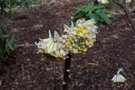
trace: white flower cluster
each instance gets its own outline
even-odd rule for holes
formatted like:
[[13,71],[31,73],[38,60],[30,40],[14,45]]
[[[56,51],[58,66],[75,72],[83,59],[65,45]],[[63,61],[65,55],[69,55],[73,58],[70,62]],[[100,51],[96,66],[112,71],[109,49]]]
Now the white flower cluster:
[[99,0],[97,1],[103,4],[106,4],[110,2],[107,0]]
[[[99,0],[97,1],[103,4],[105,4],[109,3],[109,0]],[[131,0],[125,0],[125,3],[131,3],[133,1]]]
[[69,52],[74,53],[84,53],[86,52],[88,48],[92,47],[94,42],[96,41],[96,36],[98,27],[95,24],[95,20],[93,19],[87,20],[87,21],[83,19],[80,19],[79,21],[78,19],[75,26],[72,25],[72,27],[68,27],[67,25],[64,26],[64,30],[66,33],[65,35],[59,36],[57,32],[54,32],[54,36],[53,38],[51,34],[49,30],[49,38],[45,39],[39,39],[41,40],[37,43],[36,44],[38,48],[38,53],[42,54],[42,55],[54,57],[57,60],[66,59],[67,55]]
[[46,56],[50,56],[56,58],[58,60],[65,59],[69,51],[66,49],[63,41],[65,41],[61,38],[63,37],[60,37],[56,31],[54,33],[54,37],[52,37],[50,30],[49,32],[49,38],[45,39],[39,39],[41,40],[37,43],[34,43],[37,45],[38,49],[38,53],[39,53]]
[[129,3],[133,2],[131,1],[133,0],[127,0],[124,2]]

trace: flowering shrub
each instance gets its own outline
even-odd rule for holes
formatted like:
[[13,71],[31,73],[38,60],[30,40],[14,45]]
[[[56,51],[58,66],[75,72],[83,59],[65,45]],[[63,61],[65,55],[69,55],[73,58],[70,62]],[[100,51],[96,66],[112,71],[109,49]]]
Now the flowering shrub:
[[69,52],[74,53],[84,53],[86,52],[88,48],[92,47],[94,42],[96,41],[96,36],[98,27],[95,25],[95,21],[96,20],[92,19],[86,21],[83,19],[79,19],[81,20],[77,20],[76,25],[71,27],[70,27],[66,25],[64,26],[64,30],[66,33],[67,34],[63,35],[60,37],[56,31],[54,33],[54,37],[52,37],[50,31],[49,32],[49,38],[45,39],[39,39],[41,40],[37,43],[36,44],[38,48],[38,53],[42,54],[44,56],[49,57],[47,56],[51,57],[50,56],[57,60],[61,60],[62,58],[62,60],[66,59],[67,56]]

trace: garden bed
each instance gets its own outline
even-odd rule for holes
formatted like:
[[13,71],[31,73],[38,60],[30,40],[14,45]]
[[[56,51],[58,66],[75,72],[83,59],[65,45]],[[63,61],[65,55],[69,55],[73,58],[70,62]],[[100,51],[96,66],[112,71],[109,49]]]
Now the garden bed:
[[[97,40],[92,48],[91,48],[83,55],[78,54],[73,56],[71,64],[71,80],[69,86],[69,90],[135,90],[135,37],[135,33],[130,28],[125,17],[121,16],[122,17],[115,21],[110,25],[100,25],[98,31]],[[56,90],[62,90],[62,86],[63,72],[64,61],[58,62],[55,63],[56,67],[56,74],[54,79],[53,70],[53,63],[49,60],[45,58],[41,58],[37,53],[37,46],[26,47],[17,47],[14,57],[13,56],[9,58],[8,63],[3,63],[1,68],[0,75],[1,82],[0,90],[54,90],[54,86],[56,85]],[[57,30],[61,35],[63,31],[63,25],[70,23],[70,18],[73,13],[75,6],[82,2],[74,2],[72,3],[53,5],[49,7],[44,6],[32,8],[28,10],[15,13],[13,18],[12,27],[17,39],[17,44],[23,44],[24,42],[28,42],[33,44],[40,39],[38,38],[44,38],[48,37],[48,30],[52,31]],[[111,80],[114,75],[119,68],[123,68],[125,73],[124,75],[127,79],[126,83],[118,84],[114,84]],[[135,25],[135,14],[132,18]],[[85,6],[86,2],[83,2]]]

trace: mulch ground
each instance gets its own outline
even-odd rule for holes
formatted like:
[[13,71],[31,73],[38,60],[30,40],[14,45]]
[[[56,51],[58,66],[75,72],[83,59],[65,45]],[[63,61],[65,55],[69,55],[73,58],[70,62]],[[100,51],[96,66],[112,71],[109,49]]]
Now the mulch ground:
[[[124,16],[121,17],[121,18],[115,21],[110,25],[100,25],[98,31],[97,40],[92,48],[91,48],[83,55],[78,54],[72,56],[71,68],[71,73],[70,71],[71,78],[69,86],[69,90],[135,90],[135,34],[130,28]],[[63,70],[64,65],[64,61],[53,63],[49,60],[45,58],[41,58],[37,53],[37,47],[32,46],[27,48],[23,47],[19,47],[16,49],[14,57],[13,56],[9,57],[8,63],[4,63],[1,65],[0,74],[1,83],[0,90],[62,90]],[[48,29],[52,32],[55,30],[62,34],[63,32],[63,25],[69,23],[71,15],[73,14],[74,8],[80,3],[76,1],[77,2],[57,5],[53,5],[50,7],[45,6],[34,8],[27,10],[18,12],[14,14],[13,21],[13,30],[15,31],[17,42],[17,44],[23,44],[24,42],[28,42],[33,44],[40,39],[38,38],[44,38],[48,37]],[[125,73],[124,72],[124,76],[128,79],[125,83],[114,84],[111,80],[114,75],[117,72],[118,68],[123,68]],[[55,63],[56,69],[56,73],[54,76],[54,69],[53,67]],[[135,25],[135,15],[132,19]],[[84,5],[87,2],[83,2]]]

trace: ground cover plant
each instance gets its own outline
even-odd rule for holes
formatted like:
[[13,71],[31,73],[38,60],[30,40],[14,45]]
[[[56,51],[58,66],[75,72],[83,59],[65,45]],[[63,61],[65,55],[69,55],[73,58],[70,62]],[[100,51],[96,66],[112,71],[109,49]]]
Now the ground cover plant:
[[15,41],[14,37],[11,32],[10,27],[5,21],[6,18],[7,20],[9,13],[10,15],[10,8],[12,8],[16,3],[13,4],[13,3],[8,0],[7,1],[3,0],[1,0],[0,3],[0,60],[2,60],[8,56],[11,52],[12,51],[16,50],[15,49]]
[[75,21],[80,18],[91,19],[89,18],[94,18],[96,22],[96,24],[107,23],[105,24],[110,24],[111,22],[114,18],[114,16],[113,16],[111,11],[107,10],[107,8],[103,5],[99,3],[95,4],[93,3],[95,2],[89,2],[87,6],[86,7],[78,6],[76,9],[74,16],[74,20],[72,21]]
[[[84,44],[78,42],[77,40],[81,39],[77,36],[74,37],[78,39],[70,40],[71,36],[69,31],[67,31],[70,34],[66,34],[66,32],[63,32],[64,28],[68,30],[72,29],[70,28],[77,25],[70,26],[68,22],[71,22],[71,16],[73,16],[73,12],[75,7],[79,4],[86,5],[87,1],[78,1],[76,2],[68,3],[56,6],[51,6],[54,8],[48,7],[34,8],[24,11],[15,13],[13,17],[13,24],[12,29],[16,30],[17,41],[17,45],[22,47],[17,47],[16,52],[16,58],[9,58],[16,62],[13,64],[4,65],[3,69],[6,73],[2,72],[0,76],[0,89],[4,90],[13,89],[25,90],[29,89],[36,90],[54,90],[54,86],[56,90],[62,90],[63,77],[63,73],[64,61],[60,59],[56,60],[55,65],[51,61],[51,59],[46,58],[42,58],[41,55],[45,55],[47,54],[42,54],[40,55],[35,52],[37,52],[37,48],[35,44],[34,45],[35,41],[39,41],[39,38],[43,39],[44,37],[47,46],[44,53],[52,53],[53,57],[59,53],[56,54],[51,52],[57,48],[51,48],[58,43],[52,41],[56,38],[53,37],[60,37],[63,35],[69,35],[70,37],[69,39],[66,39],[67,43],[64,43],[72,49],[75,46],[70,43],[79,43],[79,46]],[[70,73],[68,73],[71,78],[69,84],[69,90],[87,90],[91,89],[92,90],[101,89],[106,90],[117,89],[130,90],[134,89],[134,59],[134,34],[132,29],[128,25],[126,21],[125,23],[126,18],[122,14],[119,19],[108,25],[100,24],[98,27],[98,33],[96,38],[96,42],[94,39],[94,44],[90,49],[84,50],[78,49],[82,52],[87,52],[84,54],[76,54],[72,55],[71,61]],[[86,31],[82,29],[76,29],[77,33],[83,36],[79,31]],[[112,83],[111,79],[115,82],[119,81],[124,82],[119,84]],[[134,15],[131,18],[133,25],[134,23]],[[17,18],[25,14],[25,18]],[[23,44],[23,42],[29,42],[30,44],[27,43]],[[86,20],[81,19],[82,22]],[[69,53],[65,55],[70,56]],[[64,13],[68,11],[70,13]],[[52,34],[48,34],[49,31]],[[79,51],[73,51],[74,53]],[[66,25],[63,27],[64,24],[68,24]],[[47,47],[51,45],[52,47]],[[119,79],[115,79],[119,77]],[[89,38],[91,37],[86,37]]]

